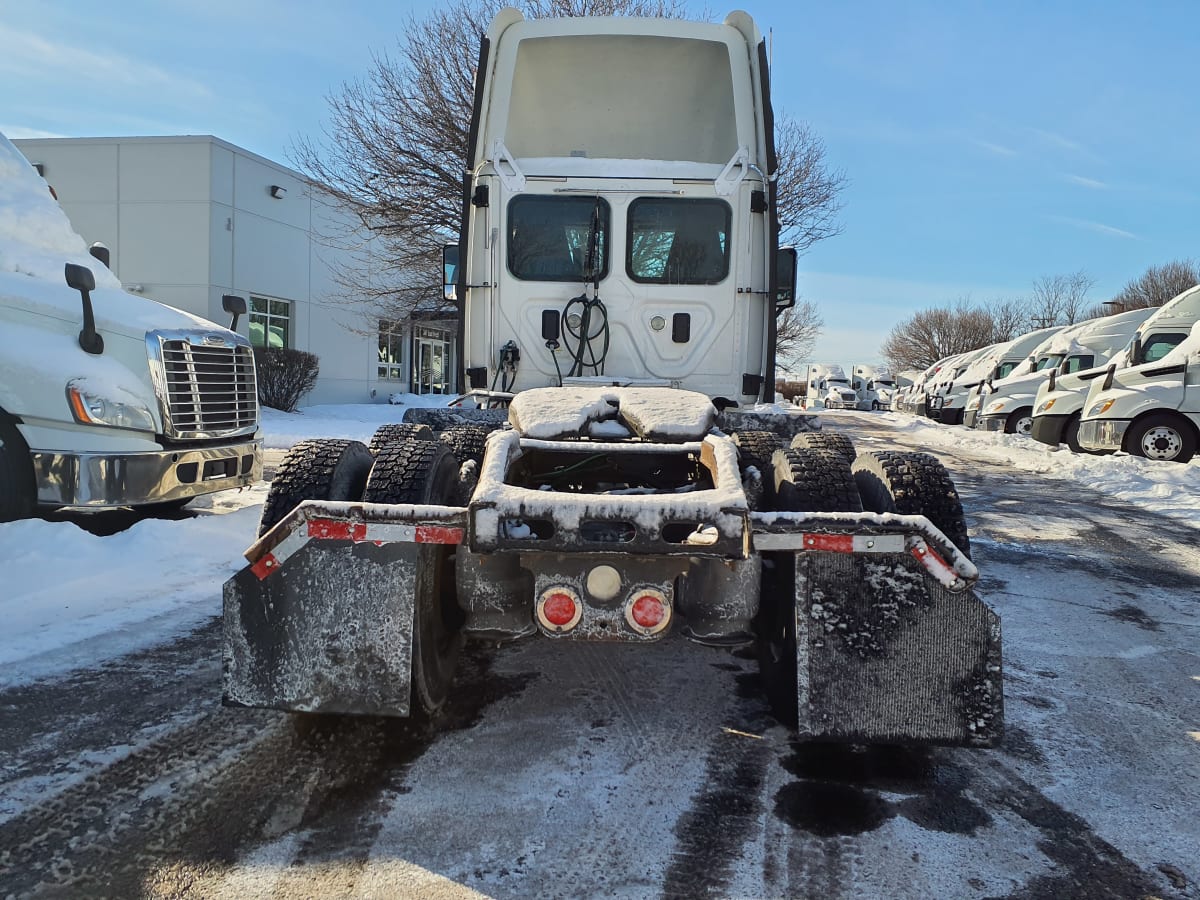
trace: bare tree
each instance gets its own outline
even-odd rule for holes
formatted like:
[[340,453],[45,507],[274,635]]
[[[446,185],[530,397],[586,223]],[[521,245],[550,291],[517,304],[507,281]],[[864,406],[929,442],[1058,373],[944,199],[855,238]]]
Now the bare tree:
[[778,365],[784,368],[794,367],[800,360],[809,356],[824,324],[816,303],[810,299],[801,297],[797,299],[796,305],[782,313],[777,320],[777,338],[776,342]]
[[895,326],[884,341],[882,353],[894,370],[924,369],[941,358],[966,352],[992,344],[994,322],[987,311],[971,306],[968,299],[961,298],[951,306],[919,311],[910,319]]
[[1180,293],[1200,283],[1200,272],[1195,261],[1187,259],[1172,261],[1162,265],[1149,267],[1142,275],[1130,281],[1110,302],[1111,313],[1141,308],[1161,306]]
[[[461,198],[479,38],[506,0],[451,0],[422,16],[410,15],[395,52],[373,55],[366,75],[329,96],[329,121],[321,137],[297,141],[290,154],[295,166],[311,178],[322,199],[349,214],[353,226],[324,233],[327,243],[354,252],[353,261],[334,269],[337,298],[371,309],[371,318],[400,322],[416,311],[442,305],[439,260],[441,244],[457,237],[462,209]],[[824,143],[804,124],[779,115],[776,121],[781,240],[802,250],[838,232],[836,217],[846,176],[827,167]],[[685,18],[689,13],[684,0],[521,0],[515,3],[527,17],[613,15]],[[362,329],[370,331],[376,324],[368,320]],[[819,329],[819,315],[808,325]]]
[[1030,326],[1043,329],[1052,325],[1069,325],[1087,318],[1086,294],[1094,285],[1094,280],[1080,270],[1074,273],[1040,277],[1034,281],[1032,295],[1029,302]]
[[1030,322],[1029,303],[1023,298],[1006,298],[992,300],[984,308],[992,321],[991,343],[997,343],[1014,339],[1030,330]]

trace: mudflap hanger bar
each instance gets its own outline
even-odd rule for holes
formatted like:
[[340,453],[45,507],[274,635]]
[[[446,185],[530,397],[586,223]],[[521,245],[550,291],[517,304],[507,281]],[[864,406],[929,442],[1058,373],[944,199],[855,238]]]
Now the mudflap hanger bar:
[[305,501],[245,552],[249,565],[224,584],[224,704],[307,712],[409,715],[411,708],[410,690],[415,598],[434,574],[424,562],[434,544],[461,544],[465,538],[466,509],[454,507],[338,503]]
[[859,743],[905,743],[996,746],[1003,735],[1003,717],[1000,619],[971,589],[979,575],[973,564],[924,517],[880,514],[751,513],[755,548],[778,566],[794,566],[794,619],[790,622],[795,640],[798,732],[801,738]]

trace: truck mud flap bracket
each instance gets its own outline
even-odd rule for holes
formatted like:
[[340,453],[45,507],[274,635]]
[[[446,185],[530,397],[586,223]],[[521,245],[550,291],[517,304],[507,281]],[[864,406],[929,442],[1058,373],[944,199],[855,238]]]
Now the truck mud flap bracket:
[[310,501],[300,506],[246,552],[249,564],[224,584],[224,704],[318,713],[406,716],[410,713],[410,687],[415,607],[419,592],[433,589],[431,567],[426,564],[436,544],[459,544],[464,540],[465,510],[460,508],[333,504]]

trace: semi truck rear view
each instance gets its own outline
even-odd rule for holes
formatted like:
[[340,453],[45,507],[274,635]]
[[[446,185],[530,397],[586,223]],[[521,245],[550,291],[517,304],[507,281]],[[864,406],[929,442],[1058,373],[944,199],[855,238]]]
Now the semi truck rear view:
[[749,15],[735,11],[721,24],[633,18],[554,18],[528,21],[511,8],[499,13],[482,42],[466,168],[454,290],[461,308],[462,392],[477,407],[435,411],[380,429],[369,447],[347,440],[311,440],[296,446],[281,463],[247,567],[225,585],[225,703],[307,712],[397,715],[434,714],[451,691],[459,641],[555,640],[567,654],[577,640],[653,644],[669,636],[720,646],[756,645],[771,704],[805,739],[994,745],[1002,731],[999,619],[970,589],[977,579],[961,504],[949,474],[931,455],[890,451],[856,454],[848,437],[819,431],[815,417],[754,410],[755,402],[773,399],[775,320],[794,297],[795,253],[778,246],[777,185],[765,43]]

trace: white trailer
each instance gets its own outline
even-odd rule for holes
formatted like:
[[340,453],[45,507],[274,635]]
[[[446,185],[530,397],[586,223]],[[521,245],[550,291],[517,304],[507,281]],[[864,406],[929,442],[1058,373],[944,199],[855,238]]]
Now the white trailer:
[[[181,506],[198,495],[253,483],[262,476],[254,360],[248,342],[231,331],[184,312],[125,292],[107,267],[108,250],[97,246],[90,252],[52,196],[48,184],[13,145],[0,134],[0,521],[25,517],[40,507],[108,508]],[[244,298],[229,298],[227,309],[245,311]]]

